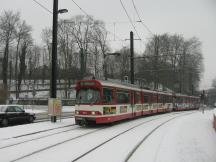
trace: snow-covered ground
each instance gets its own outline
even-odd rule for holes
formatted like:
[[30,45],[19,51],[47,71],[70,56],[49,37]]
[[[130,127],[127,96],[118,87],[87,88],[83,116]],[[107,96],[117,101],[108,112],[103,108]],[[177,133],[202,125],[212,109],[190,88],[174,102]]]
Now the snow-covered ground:
[[[27,162],[31,161],[32,162],[66,162],[76,160],[82,162],[119,162],[123,161],[138,162],[216,162],[216,133],[212,126],[213,114],[214,110],[210,110],[203,113],[198,111],[162,114],[162,115],[153,116],[122,122],[113,126],[89,127],[84,127],[74,126],[74,119],[67,119],[54,123],[46,122],[23,125],[5,128],[0,128],[0,162],[16,161]],[[137,146],[139,146],[133,153],[132,150]],[[129,154],[133,155],[129,158],[127,158]],[[81,155],[85,156],[78,158]]]
[[[174,121],[170,122],[161,129],[151,136],[146,142],[134,155],[131,161],[142,161],[143,157],[143,154],[145,154],[145,161],[150,162],[216,162],[216,133],[212,127],[212,112],[207,111],[203,115],[202,112],[180,118]],[[144,145],[151,146],[151,149],[147,149],[149,148]]]
[[[44,106],[30,105],[26,105],[22,108],[24,108],[26,112],[35,113],[35,114],[40,113],[44,113],[48,111],[48,106]],[[75,110],[75,106],[63,106],[62,108],[62,112],[74,112]]]

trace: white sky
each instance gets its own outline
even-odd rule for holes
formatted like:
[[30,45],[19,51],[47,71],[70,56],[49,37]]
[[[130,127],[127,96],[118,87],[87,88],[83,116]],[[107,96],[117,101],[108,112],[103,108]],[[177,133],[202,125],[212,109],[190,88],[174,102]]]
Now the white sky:
[[[166,33],[175,34],[182,34],[185,38],[189,38],[195,36],[202,42],[205,71],[201,85],[201,89],[211,87],[211,81],[216,75],[215,66],[216,54],[216,20],[215,22],[216,14],[216,0],[141,0],[134,0],[137,8],[143,21],[150,29],[153,33],[160,34]],[[129,32],[133,29],[121,5],[119,0],[74,0],[78,5],[90,15],[93,15],[95,19],[100,19],[106,22],[108,30],[114,33],[114,27],[113,23],[116,22],[116,26],[115,30],[116,36],[116,40],[129,38]],[[0,13],[1,13],[5,10],[21,11],[21,18],[27,21],[27,23],[33,27],[33,36],[37,43],[41,43],[41,32],[43,28],[52,26],[52,14],[51,14],[42,8],[32,0],[1,0]],[[83,14],[77,6],[70,0],[59,0],[59,8],[67,8],[69,12],[58,17],[65,19],[78,14]],[[135,51],[140,52],[144,51],[145,43],[150,36],[150,33],[145,29],[141,23],[135,23],[136,28],[143,41],[135,41]],[[138,19],[131,0],[122,0],[129,14],[133,21],[137,21]],[[111,41],[110,44],[113,50],[120,48],[123,46],[129,45],[129,41]],[[53,0],[37,0],[52,12]],[[110,35],[110,40],[114,39],[114,35]],[[119,23],[121,22],[129,22],[127,23]],[[137,38],[136,34],[134,38]]]

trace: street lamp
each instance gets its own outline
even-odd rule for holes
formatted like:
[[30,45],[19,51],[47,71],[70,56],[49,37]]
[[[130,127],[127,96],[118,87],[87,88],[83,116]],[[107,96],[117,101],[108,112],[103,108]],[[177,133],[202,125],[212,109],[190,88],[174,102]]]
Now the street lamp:
[[121,54],[116,52],[114,53],[106,53],[104,56],[104,63],[105,61],[104,68],[104,72],[105,80],[107,80],[107,68],[106,57],[109,56],[113,55],[116,56],[120,56]]
[[62,9],[58,10],[58,12],[59,14],[66,13],[69,11],[66,9]]
[[[64,13],[68,11],[67,9],[62,9],[58,10],[58,0],[54,0],[53,7],[53,30],[52,37],[53,35],[52,40],[52,65],[51,82],[51,98],[56,98],[56,80],[57,76],[56,78],[57,68],[57,35],[58,19],[58,14]],[[52,122],[56,122],[56,116],[51,116],[51,120]]]

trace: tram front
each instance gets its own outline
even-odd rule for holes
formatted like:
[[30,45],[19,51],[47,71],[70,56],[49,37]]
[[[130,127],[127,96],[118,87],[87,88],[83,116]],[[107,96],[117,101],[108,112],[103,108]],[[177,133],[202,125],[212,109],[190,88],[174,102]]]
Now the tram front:
[[95,80],[87,80],[89,81],[81,80],[83,81],[78,81],[76,87],[76,96],[75,115],[75,120],[76,124],[81,125],[85,125],[91,123],[96,123],[96,118],[101,116],[103,112],[103,110],[101,104],[101,92],[102,88],[100,82]]

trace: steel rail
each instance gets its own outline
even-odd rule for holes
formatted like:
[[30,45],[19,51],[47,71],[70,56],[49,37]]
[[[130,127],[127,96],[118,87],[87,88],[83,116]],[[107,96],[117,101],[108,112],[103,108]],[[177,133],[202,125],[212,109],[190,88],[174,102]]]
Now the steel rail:
[[167,114],[167,116],[163,116],[156,118],[146,121],[140,123],[126,130],[121,132],[122,133],[119,133],[111,138],[105,141],[94,147],[88,151],[82,154],[71,161],[72,162],[78,161],[80,159],[92,152],[100,147],[113,140],[121,135],[122,135],[142,125],[156,120],[172,115],[173,114]]

